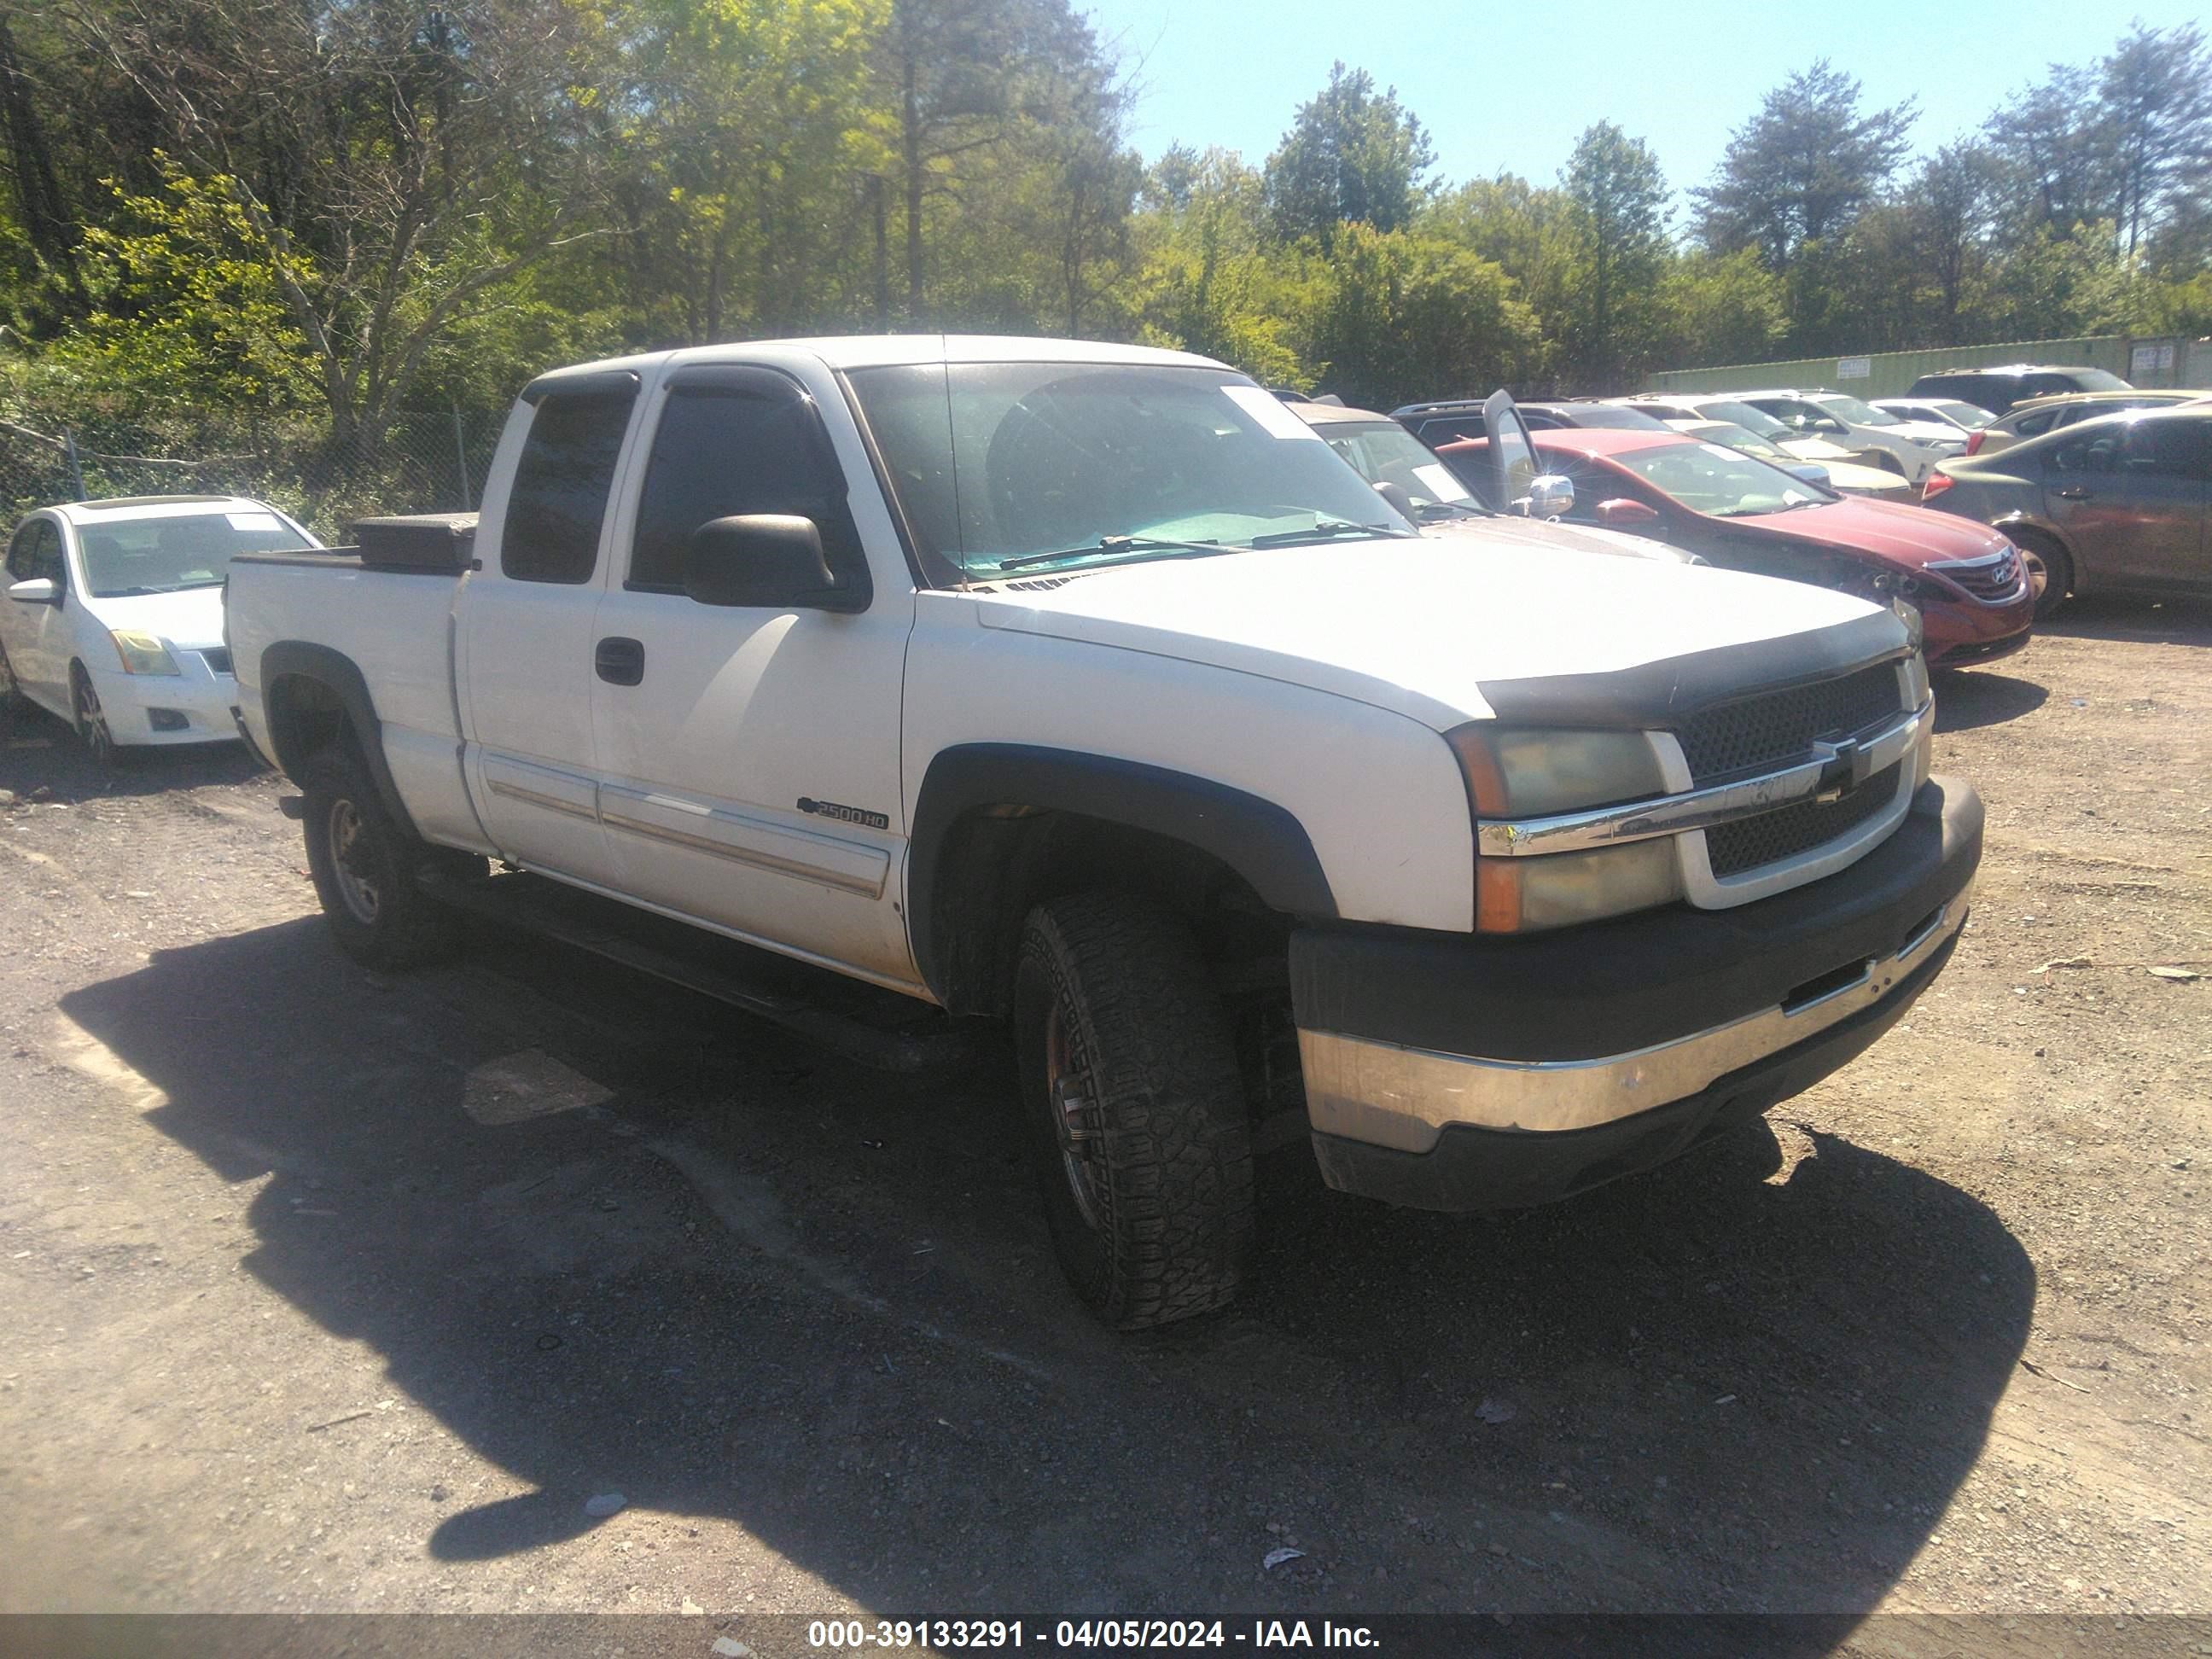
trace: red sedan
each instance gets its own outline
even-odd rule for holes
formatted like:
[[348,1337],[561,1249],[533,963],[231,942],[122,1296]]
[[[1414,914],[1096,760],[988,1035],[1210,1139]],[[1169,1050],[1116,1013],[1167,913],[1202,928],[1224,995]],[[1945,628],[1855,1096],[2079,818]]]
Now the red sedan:
[[[1541,430],[1530,434],[1546,469],[1571,479],[1576,496],[1565,519],[1664,540],[1717,564],[1863,593],[1879,603],[1899,597],[1922,611],[1929,665],[1955,667],[1994,660],[2026,645],[2033,614],[2033,592],[2012,544],[1988,527],[1914,506],[1844,496],[1739,451],[1669,431],[1589,428]],[[1484,439],[1443,443],[1437,453],[1480,495],[1492,487]]]

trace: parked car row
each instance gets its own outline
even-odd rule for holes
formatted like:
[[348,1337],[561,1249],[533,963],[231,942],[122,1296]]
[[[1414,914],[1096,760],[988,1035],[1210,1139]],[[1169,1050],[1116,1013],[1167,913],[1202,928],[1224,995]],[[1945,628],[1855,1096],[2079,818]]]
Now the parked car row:
[[[2208,459],[2201,422],[2212,418],[2212,393],[2190,389],[2141,390],[2099,368],[2025,363],[1937,371],[1918,378],[1906,395],[1864,400],[1826,388],[1775,388],[1569,400],[1522,406],[1540,448],[1578,489],[1569,517],[1665,538],[1717,562],[1743,562],[1778,573],[1792,563],[1810,580],[1849,586],[1869,561],[1884,586],[1929,608],[1930,660],[1956,665],[2008,653],[2027,638],[1998,620],[2016,615],[2019,594],[1989,588],[1989,572],[2020,580],[2039,618],[2078,591],[2197,594],[2212,590]],[[1787,558],[1753,521],[1816,506],[1824,490],[1980,520],[2017,549],[2017,561],[1984,568],[1945,531],[1913,514],[1841,535],[1843,518],[1799,519]],[[1479,454],[1480,404],[1465,400],[1409,404],[1395,412],[1428,447],[1451,456]],[[1763,474],[1690,449],[1547,434],[1653,432],[1662,428],[1767,465]],[[1807,556],[1812,544],[1849,556],[1844,567]],[[1729,518],[1726,533],[1697,520]],[[1647,451],[1648,477],[1629,459]]]

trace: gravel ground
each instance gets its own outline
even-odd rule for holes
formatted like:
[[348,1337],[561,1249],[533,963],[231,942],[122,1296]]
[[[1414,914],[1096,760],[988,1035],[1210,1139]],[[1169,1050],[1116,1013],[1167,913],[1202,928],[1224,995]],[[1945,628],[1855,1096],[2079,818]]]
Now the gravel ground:
[[1938,986],[1877,1048],[1736,1143],[1546,1212],[1472,1220],[1397,1212],[1320,1191],[1300,1151],[1269,1160],[1258,1282],[1232,1314],[1139,1340],[1100,1332],[1064,1296],[1013,1140],[1001,1064],[924,1080],[884,1079],[717,1006],[556,948],[485,937],[455,966],[387,981],[346,963],[325,939],[276,781],[232,749],[155,755],[103,783],[43,716],[18,716],[0,750],[0,1087],[9,1140],[0,1195],[0,1608],[29,1610],[1055,1613],[1413,1611],[2209,1612],[2206,1189],[2212,1181],[2212,611],[2082,604],[2015,659],[1940,684],[1939,768],[1973,780],[1990,810],[1975,919]]

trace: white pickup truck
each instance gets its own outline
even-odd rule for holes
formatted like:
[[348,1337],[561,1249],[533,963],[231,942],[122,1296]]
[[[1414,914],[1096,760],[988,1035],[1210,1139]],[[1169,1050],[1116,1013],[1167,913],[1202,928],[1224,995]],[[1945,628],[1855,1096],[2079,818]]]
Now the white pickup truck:
[[793,973],[930,1018],[1006,1020],[1024,1115],[1061,1261],[1103,1317],[1144,1326],[1219,1306],[1244,1273],[1254,1231],[1255,1142],[1308,1137],[1327,1182],[1338,1189],[1449,1211],[1538,1203],[1671,1158],[1845,1063],[1893,1023],[1948,960],[1980,854],[1982,807],[1960,782],[1929,778],[1932,702],[1907,615],[1810,586],[1620,556],[1542,523],[1565,481],[1542,478],[1502,396],[1492,403],[1496,532],[1425,538],[1304,422],[1237,371],[1190,355],[1079,342],[923,337],[746,343],[680,350],[556,371],[530,385],[514,407],[489,477],[479,521],[371,521],[359,553],[246,553],[228,586],[228,634],[250,740],[297,781],[307,857],[340,945],[389,968],[428,957],[504,894],[519,915],[683,978],[685,942],[769,963],[799,960],[744,1005],[803,1024]]

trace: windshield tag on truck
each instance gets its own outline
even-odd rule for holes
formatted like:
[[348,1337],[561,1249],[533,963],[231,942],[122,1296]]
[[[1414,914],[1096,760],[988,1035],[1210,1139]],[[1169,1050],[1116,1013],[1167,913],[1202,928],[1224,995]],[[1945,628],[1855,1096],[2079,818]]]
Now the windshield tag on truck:
[[241,532],[275,532],[280,529],[279,521],[274,514],[267,513],[247,512],[244,513],[231,513],[225,515],[231,529]]
[[1279,439],[1321,441],[1318,432],[1287,409],[1279,398],[1259,387],[1224,385],[1221,392],[1272,435]]
[[852,806],[803,797],[796,801],[797,809],[804,813],[828,817],[874,830],[888,830],[890,821],[887,815]]

